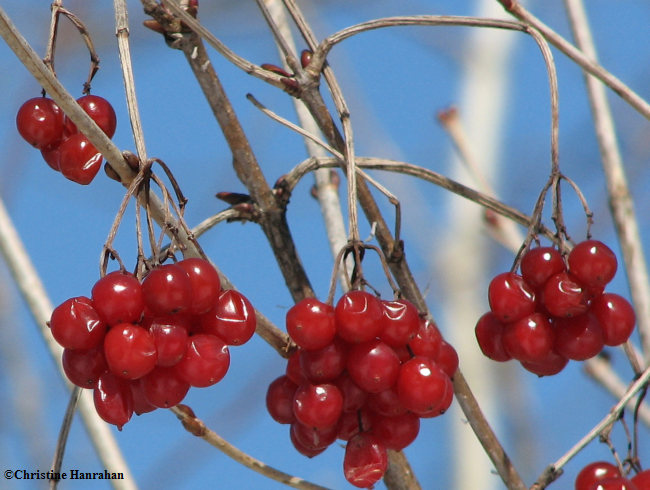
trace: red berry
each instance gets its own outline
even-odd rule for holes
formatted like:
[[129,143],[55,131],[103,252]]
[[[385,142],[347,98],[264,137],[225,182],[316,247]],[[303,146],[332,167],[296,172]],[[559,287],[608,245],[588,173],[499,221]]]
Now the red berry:
[[98,379],[108,368],[105,359],[102,345],[100,345],[88,350],[80,350],[64,349],[62,356],[62,365],[67,378],[74,384],[82,388],[88,388],[92,389],[96,387]]
[[315,456],[325,451],[326,447],[317,448],[313,448],[303,444],[300,440],[296,438],[296,431],[291,429],[290,430],[290,439],[295,449],[301,454],[309,458],[313,458]]
[[568,359],[552,350],[551,350],[545,358],[533,362],[529,361],[521,361],[522,366],[528,371],[541,377],[555,375],[562,371],[569,361]]
[[229,345],[241,345],[245,343],[255,334],[256,322],[255,310],[247,298],[242,294],[234,290],[225,290],[220,294],[216,303],[212,309],[200,317],[201,327],[203,332],[219,336],[223,340]]
[[504,324],[498,320],[495,314],[491,312],[487,312],[479,319],[475,327],[475,333],[480,349],[485,356],[493,360],[500,362],[509,361],[512,357],[505,349],[503,345],[502,339],[504,328]]
[[399,299],[392,301],[382,301],[383,311],[383,325],[379,337],[383,342],[392,347],[397,347],[405,344],[411,340],[417,333],[420,325],[420,318],[417,308],[412,303],[405,299]]
[[324,428],[334,425],[342,414],[343,401],[343,397],[338,387],[332,384],[323,384],[315,385],[307,383],[299,386],[296,391],[294,398],[293,409],[296,419],[301,423],[309,427]]
[[509,272],[499,274],[493,278],[488,287],[488,298],[491,310],[497,317],[501,321],[505,323],[515,321],[535,311],[535,294],[531,286],[528,285],[520,275]]
[[50,330],[55,340],[64,348],[75,349],[90,349],[100,344],[104,337],[106,330],[106,325],[94,307],[92,300],[86,297],[81,296],[68,299],[53,310],[49,323]]
[[365,432],[372,429],[372,413],[365,408],[363,408],[355,412],[344,412],[340,417],[337,437],[341,440],[348,441],[353,437],[361,432]]
[[421,418],[432,418],[437,417],[445,413],[451,405],[453,401],[454,393],[451,378],[447,378],[445,390],[441,401],[438,405],[431,409],[426,411],[416,412],[417,415]]
[[377,437],[369,433],[363,432],[356,435],[349,440],[346,447],[343,465],[345,477],[349,483],[360,488],[370,488],[383,477],[388,465],[388,459],[386,447],[379,441]]
[[389,449],[400,451],[410,445],[416,438],[419,432],[420,426],[420,417],[411,412],[407,412],[400,415],[389,417],[378,415],[374,415],[372,433]]
[[554,330],[548,317],[541,313],[534,313],[524,317],[517,321],[506,325],[503,331],[502,344],[507,353],[514,358],[520,361],[537,362],[545,358],[550,352],[553,347],[554,341]]
[[631,482],[635,484],[639,490],[647,489],[650,488],[650,469],[640,472],[631,478]]
[[334,309],[331,305],[322,302],[315,298],[305,298],[297,303],[287,312],[286,319],[286,326],[287,332],[295,343],[304,349],[309,350],[315,350],[323,348],[332,342],[336,333],[336,325],[334,313]]
[[346,366],[347,358],[347,344],[339,338],[335,338],[333,342],[323,348],[316,350],[300,350],[299,362],[301,371],[306,378],[313,383],[320,383],[333,381],[343,372]]
[[633,331],[636,322],[634,310],[631,305],[625,298],[613,293],[605,293],[593,299],[590,310],[597,319],[601,326],[605,345],[614,346],[624,343],[630,336]]
[[191,281],[188,275],[183,268],[175,264],[165,264],[151,270],[142,282],[142,289],[145,305],[156,315],[167,315],[187,311],[190,307],[192,303],[192,290]]
[[291,424],[296,420],[293,411],[293,401],[298,385],[285,375],[277,378],[269,385],[266,396],[266,406],[269,413],[274,420],[281,424]]
[[541,302],[548,313],[555,317],[562,318],[574,317],[582,314],[586,312],[589,306],[589,296],[587,292],[577,280],[567,272],[562,272],[551,277],[545,284],[542,290],[541,297]]
[[408,344],[413,354],[430,358],[435,359],[439,354],[443,339],[441,334],[438,328],[434,322],[426,318],[420,318],[419,326],[415,336],[411,340]]
[[291,424],[290,430],[292,434],[292,437],[299,441],[300,444],[312,450],[319,450],[324,449],[336,441],[339,427],[339,425],[335,424],[329,427],[320,429],[306,426],[296,421]]
[[459,366],[459,358],[456,351],[452,345],[443,340],[440,347],[438,355],[434,360],[437,366],[450,378],[452,379]]
[[55,102],[51,99],[44,97],[37,97],[27,100],[19,109],[16,118],[16,123],[18,131],[23,138],[30,144],[40,149],[46,148],[58,142],[63,136],[63,113]]
[[383,310],[380,300],[373,295],[364,291],[356,290],[345,293],[336,304],[335,311],[337,328],[339,336],[351,343],[359,343],[374,339],[380,334],[382,326]]
[[611,249],[601,242],[596,240],[586,240],[576,245],[571,251],[568,256],[568,264],[570,273],[582,284],[588,288],[602,288],[613,279],[617,269],[617,261],[616,256]]
[[197,387],[206,387],[215,384],[221,380],[226,374],[230,364],[230,357],[228,347],[223,340],[216,336],[208,334],[197,334],[188,338],[188,342],[184,357],[174,367],[180,377],[191,385]]
[[565,265],[561,254],[557,249],[550,247],[537,247],[529,250],[523,255],[520,266],[522,276],[525,282],[535,289],[540,289],[551,276],[565,271]]
[[567,358],[580,361],[588,359],[600,353],[604,346],[602,329],[595,316],[590,313],[586,313],[577,317],[568,319],[556,319],[555,326],[556,337],[554,346],[554,350],[559,354]]
[[391,417],[403,414],[407,412],[407,409],[401,404],[396,386],[395,386],[378,393],[369,394],[367,402],[367,408],[380,415]]
[[433,411],[440,406],[445,396],[445,392],[448,388],[449,378],[432,360],[424,357],[416,356],[402,365],[399,374],[397,382],[397,390],[401,404],[409,410],[416,413]]
[[301,367],[301,363],[300,359],[301,357],[302,349],[297,349],[291,354],[287,360],[287,364],[286,368],[285,373],[293,382],[299,385],[308,380]]
[[154,341],[157,353],[157,365],[167,367],[172,366],[179,362],[184,356],[186,348],[188,336],[188,331],[182,322],[178,323],[175,321],[177,316],[163,317],[150,320],[146,324],[149,331]]
[[123,425],[129,421],[133,413],[133,397],[129,381],[118,377],[108,371],[100,376],[93,393],[94,405],[99,416],[106,422],[117,426],[118,430],[122,429]]
[[183,269],[188,275],[190,279],[192,294],[192,300],[189,309],[190,314],[200,315],[213,308],[221,293],[221,285],[219,276],[213,265],[208,261],[201,258],[188,258],[178,262],[177,265]]
[[607,478],[594,483],[589,489],[592,490],[639,490],[635,483],[626,478],[622,477],[610,477],[612,478]]
[[400,369],[400,361],[397,355],[390,346],[379,340],[375,339],[364,343],[354,345],[350,350],[348,354],[347,367],[348,372],[353,381],[361,388],[369,393],[378,393],[392,387],[396,382]]
[[[105,99],[99,96],[88,94],[76,100],[82,108],[104,132],[110,138],[112,138],[116,129],[117,121],[115,112],[111,104]],[[67,131],[71,134],[77,133],[76,125],[66,117],[65,123]]]
[[360,387],[353,381],[348,372],[344,371],[340,376],[332,382],[338,387],[342,394],[344,399],[343,410],[345,412],[355,412],[363,407],[368,399],[368,393]]
[[153,370],[157,361],[157,353],[155,343],[151,334],[141,326],[127,323],[123,323],[114,326],[107,332],[104,342],[104,352],[109,369],[115,375],[128,379],[136,379],[140,378]]
[[157,407],[151,404],[145,397],[142,387],[142,378],[137,380],[131,380],[130,385],[133,401],[133,412],[138,415],[151,412],[157,409]]
[[190,388],[190,384],[181,379],[173,368],[167,367],[157,367],[141,379],[141,387],[147,401],[155,407],[164,408],[169,408],[175,406],[184,399]]
[[91,293],[95,307],[106,323],[113,325],[120,323],[136,323],[140,321],[144,308],[144,303],[141,286],[138,280],[131,274],[119,271],[113,271],[97,281],[93,287]]
[[102,155],[81,132],[65,138],[59,145],[59,168],[61,172],[66,178],[82,185],[87,185],[92,181],[100,169],[102,161]]
[[60,171],[60,146],[58,142],[42,149],[41,150],[41,154],[44,160],[52,169],[56,171]]

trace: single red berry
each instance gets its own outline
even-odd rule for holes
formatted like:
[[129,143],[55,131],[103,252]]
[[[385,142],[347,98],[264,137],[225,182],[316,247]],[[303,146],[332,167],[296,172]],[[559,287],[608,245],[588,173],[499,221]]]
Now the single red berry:
[[104,337],[106,330],[106,325],[94,307],[92,300],[83,296],[68,299],[54,309],[49,322],[49,327],[54,338],[63,348],[76,349],[90,349],[100,344]]
[[434,360],[437,366],[451,379],[457,371],[459,364],[459,359],[458,354],[453,346],[447,342],[443,340],[440,347],[438,355]]
[[407,412],[407,409],[401,404],[396,386],[393,387],[378,393],[369,394],[366,406],[373,412],[387,417],[391,417],[403,414]]
[[449,378],[432,360],[420,356],[416,356],[402,365],[399,374],[396,386],[400,401],[403,406],[414,413],[426,412],[437,409],[443,400],[449,383]]
[[598,321],[594,315],[589,312],[574,318],[560,318],[555,321],[555,331],[556,335],[554,349],[559,354],[569,359],[581,361],[591,358],[600,353],[604,346],[602,329]]
[[60,171],[60,142],[57,142],[52,145],[41,149],[41,154],[44,160],[52,169],[56,171]]
[[201,258],[187,258],[176,263],[189,275],[192,293],[192,299],[188,313],[198,315],[208,312],[216,304],[221,293],[221,285],[218,273],[212,264],[208,261]]
[[569,361],[568,359],[552,350],[551,350],[548,355],[544,358],[534,362],[528,361],[521,361],[521,365],[530,372],[540,377],[555,375],[562,371]]
[[397,355],[390,346],[379,340],[375,339],[364,343],[354,345],[349,351],[347,361],[347,370],[354,382],[361,388],[369,393],[378,393],[392,387],[396,382],[400,369],[400,361]]
[[405,414],[389,417],[378,415],[374,415],[372,433],[389,449],[400,451],[410,445],[416,438],[419,432],[420,426],[420,417],[410,412],[403,413]]
[[115,325],[119,323],[136,323],[140,321],[144,308],[144,303],[142,291],[140,283],[132,274],[120,271],[113,271],[97,281],[93,287],[91,293],[95,307],[105,322],[111,325]]
[[296,438],[296,432],[290,429],[290,439],[295,449],[301,454],[309,458],[312,458],[325,451],[326,447],[318,448],[312,448],[304,444]]
[[624,477],[611,477],[595,482],[588,490],[639,490],[635,483],[628,479]]
[[392,347],[396,347],[404,345],[410,341],[417,333],[420,325],[420,318],[417,308],[412,303],[405,299],[399,299],[392,301],[381,301],[383,308],[383,325],[379,337],[383,342]]
[[142,378],[137,380],[133,380],[129,383],[131,390],[133,401],[133,411],[137,416],[154,411],[158,408],[150,403],[145,397],[142,387]]
[[[105,99],[96,95],[88,94],[77,99],[77,102],[82,108],[104,132],[111,139],[116,131],[117,120],[115,112],[111,104]],[[78,132],[76,126],[72,121],[66,117],[65,120],[66,129],[70,135]]]
[[173,368],[159,366],[146,375],[141,380],[141,386],[146,400],[155,407],[164,408],[169,408],[175,406],[184,399],[190,388],[190,384],[181,379]]
[[435,360],[439,354],[443,339],[439,330],[435,323],[429,319],[425,318],[420,318],[419,326],[415,336],[408,343],[409,347],[414,355],[428,357]]
[[650,488],[650,469],[642,471],[637,474],[631,478],[632,483],[636,485],[639,490],[648,489]]
[[329,304],[322,302],[315,298],[305,298],[297,303],[287,312],[286,319],[286,326],[287,332],[295,343],[305,350],[315,350],[323,348],[332,342],[336,333],[336,325],[334,313],[334,308]]
[[151,334],[154,341],[157,353],[157,365],[165,367],[173,366],[183,358],[186,348],[188,336],[188,331],[182,322],[178,323],[175,319],[179,316],[177,315],[166,317],[160,317],[149,320],[144,324]]
[[165,264],[151,270],[142,282],[142,290],[145,304],[151,311],[154,315],[168,315],[188,311],[192,303],[192,290],[191,281],[188,275],[183,268],[175,264]]
[[82,388],[88,388],[92,389],[96,387],[99,377],[108,370],[103,351],[103,347],[101,344],[91,349],[83,350],[64,349],[62,356],[62,365],[67,378],[74,384]]
[[541,302],[548,313],[554,317],[561,318],[566,318],[578,316],[586,312],[589,306],[589,294],[584,288],[573,276],[566,272],[562,272],[551,277],[545,284],[541,293]]
[[499,274],[492,279],[488,288],[488,298],[491,310],[497,317],[501,321],[505,323],[515,321],[535,311],[535,293],[531,286],[529,286],[519,274],[509,272]]
[[109,369],[115,375],[128,379],[138,379],[152,371],[156,365],[157,359],[156,345],[151,334],[141,326],[127,323],[122,323],[112,327],[105,336],[104,345],[104,352]]
[[301,357],[302,349],[297,349],[288,357],[285,373],[292,381],[298,385],[308,381],[306,376],[301,367]]
[[448,410],[451,405],[453,401],[454,395],[453,385],[451,380],[448,376],[445,381],[445,388],[440,403],[436,406],[428,410],[415,413],[421,418],[432,418],[437,417],[443,414]]
[[337,303],[335,310],[337,329],[339,336],[348,342],[353,343],[359,343],[374,339],[380,334],[382,326],[383,310],[380,300],[373,295],[367,292],[358,290],[354,290],[344,294]]
[[59,145],[59,168],[62,174],[70,180],[83,185],[89,184],[95,177],[101,167],[102,159],[102,155],[81,132],[65,138]]
[[624,343],[630,336],[634,329],[636,321],[634,310],[629,302],[623,297],[613,293],[603,293],[592,301],[590,310],[597,319],[601,326],[605,345],[614,346]]
[[480,317],[475,327],[475,333],[479,347],[485,356],[493,360],[500,362],[504,362],[509,360],[513,357],[505,350],[502,340],[505,325],[500,321],[493,312],[488,312]]
[[299,361],[301,371],[306,378],[311,382],[316,384],[335,380],[345,369],[347,360],[347,344],[339,338],[335,338],[333,342],[322,348],[317,350],[300,350]]
[[376,436],[366,432],[363,432],[356,435],[349,440],[346,446],[345,454],[343,463],[344,471],[344,475],[347,481],[353,485],[360,488],[370,488],[381,479],[386,471],[388,463],[388,459],[386,447],[380,442]]
[[242,294],[234,290],[225,290],[219,296],[216,303],[212,309],[202,315],[200,319],[201,328],[203,332],[219,336],[223,340],[229,345],[241,345],[247,342],[254,335],[256,327],[256,321],[255,310],[247,298]]
[[348,441],[356,435],[362,432],[366,432],[372,429],[372,421],[373,417],[371,412],[365,407],[355,412],[343,412],[339,421],[337,438],[343,441]]
[[366,403],[368,399],[368,393],[356,384],[352,379],[347,371],[344,372],[332,382],[338,387],[342,394],[344,399],[343,410],[345,412],[355,412],[363,407]]
[[228,347],[223,340],[216,336],[208,334],[197,334],[189,337],[184,357],[172,368],[176,369],[179,376],[191,385],[197,387],[206,387],[215,384],[221,380],[226,374],[230,364],[230,356]]
[[63,113],[55,102],[51,99],[44,97],[38,97],[27,100],[19,109],[16,118],[16,123],[18,131],[23,138],[30,144],[35,147],[40,149],[49,147],[59,141],[63,136]]
[[570,273],[582,284],[588,288],[602,288],[613,279],[617,269],[617,261],[616,256],[613,251],[602,242],[595,240],[586,240],[577,244],[571,251],[568,256],[568,265]]
[[281,424],[291,424],[296,420],[293,411],[293,401],[298,385],[285,375],[283,375],[271,382],[267,390],[266,399],[266,406],[269,413],[274,420]]
[[525,282],[538,291],[545,283],[552,276],[565,271],[566,269],[562,256],[558,250],[552,247],[536,247],[528,250],[522,257],[520,267],[522,276]]
[[320,429],[304,425],[297,421],[296,421],[291,424],[290,430],[292,434],[292,437],[299,441],[304,446],[312,450],[318,450],[326,448],[336,441],[339,427],[339,424],[335,424],[329,427]]
[[123,425],[129,421],[133,413],[133,397],[130,385],[130,382],[117,376],[110,372],[106,372],[99,377],[96,387],[93,393],[94,405],[99,416],[106,422],[117,426],[118,430],[122,429]]
[[343,397],[338,387],[332,384],[323,384],[315,385],[307,383],[299,386],[296,391],[294,398],[293,409],[296,419],[301,423],[309,427],[324,428],[334,425],[342,414],[343,401]]
[[502,343],[504,348],[509,355],[520,361],[536,362],[542,360],[551,352],[554,342],[554,330],[548,317],[541,313],[533,313],[524,317],[513,323],[507,324],[503,330]]

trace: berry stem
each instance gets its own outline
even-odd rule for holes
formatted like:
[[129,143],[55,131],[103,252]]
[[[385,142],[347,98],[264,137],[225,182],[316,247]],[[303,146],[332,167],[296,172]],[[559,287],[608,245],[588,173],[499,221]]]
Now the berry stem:
[[[81,393],[81,388],[75,386],[72,391],[60,429],[55,452],[51,468],[51,471],[55,474],[59,474],[62,466],[63,459],[71,425]],[[51,481],[51,486],[56,486],[57,481]]]

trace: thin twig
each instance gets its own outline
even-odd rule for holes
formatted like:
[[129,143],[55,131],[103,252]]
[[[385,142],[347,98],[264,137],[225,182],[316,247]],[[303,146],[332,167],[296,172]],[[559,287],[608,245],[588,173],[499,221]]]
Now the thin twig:
[[185,429],[192,434],[201,438],[237,462],[254,471],[266,477],[284,484],[291,487],[303,490],[327,490],[327,488],[320,486],[298,477],[285,473],[270,466],[256,459],[240,450],[228,442],[206,426],[201,420],[197,418],[192,410],[186,405],[180,404],[170,409],[182,423]]
[[[61,426],[51,470],[54,475],[59,474],[61,468],[70,429],[74,415],[81,392],[81,387],[75,386],[72,391],[68,405]],[[58,483],[58,479],[52,478],[49,486],[51,490],[57,488]]]

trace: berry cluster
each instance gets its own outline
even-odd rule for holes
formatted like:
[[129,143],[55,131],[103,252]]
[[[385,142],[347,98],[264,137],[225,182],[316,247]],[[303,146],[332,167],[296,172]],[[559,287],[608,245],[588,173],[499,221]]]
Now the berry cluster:
[[[44,160],[53,169],[60,172],[68,179],[83,185],[89,184],[95,177],[101,166],[102,156],[83,134],[78,131],[74,123],[66,116],[52,99],[45,97],[38,97],[27,100],[19,109],[16,118],[17,129],[22,137],[29,143],[40,150]],[[102,97],[88,94],[78,98],[77,102],[105,133],[111,139],[116,129],[116,115],[110,103]]]
[[382,477],[387,467],[387,449],[402,450],[414,440],[419,432],[420,418],[435,417],[445,412],[453,400],[452,377],[458,366],[458,357],[452,346],[445,342],[435,324],[421,317],[413,304],[403,299],[384,301],[365,291],[355,290],[344,294],[334,307],[314,298],[307,298],[299,302],[288,311],[286,318],[287,332],[299,347],[288,360],[286,374],[275,379],[268,388],[266,399],[267,408],[273,419],[282,424],[290,424],[290,437],[294,446],[301,454],[312,457],[322,452],[337,439],[347,441],[343,465],[346,479],[359,488],[370,487]]
[[650,470],[641,471],[631,478],[628,478],[622,475],[618,467],[606,461],[598,461],[589,464],[580,471],[575,481],[575,490],[642,490],[650,488]]
[[181,402],[191,386],[206,387],[215,384],[225,376],[230,364],[229,346],[241,345],[251,339],[256,327],[255,311],[246,297],[235,290],[222,290],[217,272],[208,261],[189,257],[174,264],[165,264],[151,270],[141,282],[130,273],[114,271],[99,279],[92,288],[91,298],[81,296],[68,299],[53,310],[49,324],[53,337],[64,348],[62,362],[67,378],[78,387],[93,389],[96,410],[103,419],[119,428],[129,421],[134,412],[139,415],[157,408],[169,408]]
[[488,289],[488,298],[491,311],[483,315],[476,324],[475,333],[483,354],[493,360],[503,362],[513,359],[519,360],[524,368],[540,376],[557,374],[572,360],[585,360],[599,354],[604,346],[615,346],[624,343],[630,337],[635,325],[635,314],[629,302],[617,294],[604,292],[605,285],[610,282],[616,273],[617,261],[615,254],[601,241],[587,240],[578,244],[569,252],[565,262],[559,251],[551,247],[532,248],[523,255],[520,266],[521,274],[510,272],[500,274],[493,278]]

